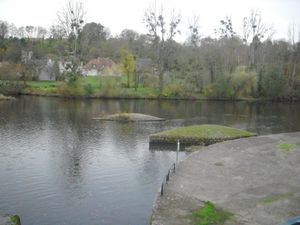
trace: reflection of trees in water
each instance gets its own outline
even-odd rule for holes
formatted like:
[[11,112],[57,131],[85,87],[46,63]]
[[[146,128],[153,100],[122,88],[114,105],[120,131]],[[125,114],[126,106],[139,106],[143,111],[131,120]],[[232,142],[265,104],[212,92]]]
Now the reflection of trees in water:
[[51,136],[52,156],[54,160],[53,164],[59,165],[59,170],[55,170],[55,172],[62,172],[57,176],[60,176],[66,184],[68,189],[77,189],[84,183],[84,173],[88,164],[86,155],[88,154],[86,146],[90,137],[90,129],[92,125],[92,121],[88,116],[89,108],[93,106],[87,101],[87,102],[72,100],[63,100],[58,103],[57,111],[50,120],[54,121],[51,128],[52,133]]

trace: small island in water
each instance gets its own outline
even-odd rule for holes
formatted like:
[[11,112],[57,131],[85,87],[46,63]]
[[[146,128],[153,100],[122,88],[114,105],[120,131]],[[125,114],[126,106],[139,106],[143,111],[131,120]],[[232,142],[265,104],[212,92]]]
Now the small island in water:
[[160,121],[164,121],[165,119],[149,115],[142,114],[138,113],[119,113],[115,114],[105,116],[92,118],[94,119],[107,121],[111,121],[128,122],[145,122]]
[[13,100],[16,98],[9,96],[5,96],[2,94],[0,94],[0,101],[3,100]]
[[180,140],[180,143],[186,145],[207,145],[228,140],[238,139],[238,138],[255,136],[257,134],[243,130],[235,128],[218,125],[208,124],[204,124],[202,125],[196,125],[184,127],[181,127],[169,130],[164,131],[154,134],[150,135],[149,140],[150,138],[150,144],[172,144],[177,143],[177,140]]

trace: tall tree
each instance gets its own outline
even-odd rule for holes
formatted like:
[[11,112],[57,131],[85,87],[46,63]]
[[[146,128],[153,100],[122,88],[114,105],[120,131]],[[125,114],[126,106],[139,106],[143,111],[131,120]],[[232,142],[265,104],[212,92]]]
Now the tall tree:
[[121,49],[121,59],[122,69],[124,73],[127,77],[127,88],[130,88],[130,80],[132,76],[135,71],[135,57],[126,49]]
[[59,25],[63,28],[69,39],[70,43],[72,47],[72,51],[69,55],[71,63],[67,64],[66,65],[66,71],[70,71],[72,72],[67,72],[67,75],[69,84],[72,84],[76,82],[80,73],[79,64],[79,60],[77,56],[78,50],[78,38],[84,24],[84,17],[86,13],[84,9],[84,6],[82,2],[75,2],[69,1],[66,7],[62,9],[62,11],[58,13],[58,20],[60,24]]
[[219,38],[233,38],[236,34],[236,32],[234,31],[232,22],[231,17],[227,16],[226,15],[225,19],[220,20],[220,27],[217,29],[215,29],[215,33],[221,37]]
[[168,22],[164,12],[163,8],[158,12],[155,6],[154,8],[150,8],[145,11],[144,19],[143,20],[148,30],[148,34],[152,39],[152,44],[156,51],[156,60],[158,69],[159,81],[159,90],[161,95],[163,90],[164,85],[163,76],[167,68],[167,64],[168,58],[172,53],[172,44],[167,44],[173,42],[176,35],[180,33],[178,27],[181,21],[181,16],[177,13],[173,12],[169,21]]
[[0,21],[0,39],[4,39],[8,33],[8,26],[7,22],[3,21]]
[[84,24],[84,17],[86,13],[84,7],[83,2],[75,2],[69,1],[67,5],[62,11],[58,13],[58,20],[60,25],[64,30],[70,40],[73,40],[73,53],[75,58],[76,58],[78,45],[78,38]]
[[106,40],[108,34],[107,34],[103,25],[99,23],[97,23],[91,22],[93,23],[88,23],[84,25],[81,32],[79,37],[80,49],[82,59],[87,61],[88,60],[92,58],[101,56],[101,46]]
[[268,26],[264,23],[263,23],[261,15],[259,11],[251,10],[250,14],[248,17],[244,17],[243,20],[243,40],[246,44],[249,43],[250,45],[250,65],[256,65],[257,61],[257,54],[259,47],[260,44],[263,39],[267,39],[271,37],[274,33],[274,32],[273,28]]
[[189,23],[189,26],[188,26],[190,34],[189,35],[188,40],[188,44],[195,48],[199,47],[200,43],[200,38],[201,38],[200,34],[199,17],[194,15],[194,16]]
[[[289,78],[289,83],[292,89],[294,88],[297,72],[297,67],[300,60],[300,39],[297,44],[296,40],[295,42],[296,34],[295,29],[295,25],[290,25],[288,33],[289,39],[290,48],[291,52],[291,63],[292,67]],[[300,37],[300,30],[299,32],[299,39]]]

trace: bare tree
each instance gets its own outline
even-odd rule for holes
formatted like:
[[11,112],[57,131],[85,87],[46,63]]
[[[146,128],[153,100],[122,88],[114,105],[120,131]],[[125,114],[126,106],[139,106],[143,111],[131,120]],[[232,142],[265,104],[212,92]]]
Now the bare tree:
[[267,39],[271,38],[274,33],[274,29],[273,28],[266,25],[262,20],[261,13],[257,10],[251,10],[249,17],[244,17],[243,20],[243,40],[245,44],[250,44],[250,65],[256,65],[256,56],[259,45],[263,39]]
[[172,54],[172,42],[174,41],[174,37],[178,34],[180,34],[178,27],[181,21],[181,17],[179,13],[176,13],[173,9],[169,23],[167,20],[163,7],[158,11],[155,5],[153,8],[149,7],[145,12],[143,20],[148,30],[148,35],[151,37],[153,46],[156,51],[156,60],[158,69],[159,81],[159,90],[161,95],[164,87],[163,76],[167,68],[168,61],[168,57]]
[[230,16],[226,16],[225,19],[220,20],[220,27],[217,29],[215,29],[215,33],[221,37],[219,38],[232,38],[237,35],[233,28],[232,21]]
[[67,37],[67,36],[65,32],[65,31],[62,26],[58,25],[52,25],[50,28],[50,34],[49,34],[52,39],[60,39],[60,40]]
[[[295,40],[296,32],[295,25],[293,24],[289,26],[288,33],[288,37],[290,46],[291,56],[292,65],[292,69],[290,73],[289,83],[291,88],[294,88],[294,86],[296,78],[297,70],[297,66],[299,62],[300,58],[300,44],[298,39],[298,44]],[[299,34],[300,36],[300,31]]]
[[77,51],[78,41],[78,37],[81,31],[84,24],[84,17],[86,13],[84,9],[84,7],[83,2],[77,2],[75,3],[71,1],[69,1],[67,5],[62,11],[58,13],[58,20],[60,25],[64,30],[68,37],[74,39],[73,51],[74,57],[76,57]]
[[189,44],[193,47],[199,47],[200,43],[200,37],[201,39],[200,33],[199,16],[194,15],[190,20],[189,23],[188,28],[190,32],[190,34],[188,38],[188,44]]
[[25,27],[25,29],[26,35],[28,39],[33,38],[34,28],[34,26],[29,25]]
[[39,39],[44,39],[48,32],[46,29],[40,26],[38,26],[36,32],[36,37]]
[[72,50],[69,55],[69,63],[65,64],[67,78],[68,84],[72,84],[76,82],[81,73],[79,66],[79,58],[77,57],[78,49],[78,44],[79,36],[82,30],[84,23],[84,17],[86,13],[84,9],[83,2],[79,1],[74,3],[74,2],[70,0],[66,6],[62,11],[57,13],[59,24],[59,28],[62,28],[68,39],[72,47]]
[[6,36],[8,32],[8,26],[7,22],[3,21],[0,21],[0,39],[4,39]]

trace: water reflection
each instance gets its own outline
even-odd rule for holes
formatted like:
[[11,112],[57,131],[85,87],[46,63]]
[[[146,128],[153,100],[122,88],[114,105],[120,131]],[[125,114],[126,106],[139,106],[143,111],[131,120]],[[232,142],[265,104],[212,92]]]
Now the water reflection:
[[[149,134],[178,126],[206,123],[222,124],[245,129],[262,134],[284,132],[300,130],[300,120],[299,116],[300,104],[280,103],[228,102],[129,100],[72,100],[52,98],[28,97],[23,97],[17,101],[5,102],[0,102],[0,212],[21,214],[23,224],[140,224],[148,224],[148,218],[154,197],[162,179],[170,165],[175,161],[175,153],[167,151],[150,151],[148,143]],[[104,114],[116,113],[117,112],[133,112],[149,114],[168,119],[164,122],[142,123],[120,123],[94,120],[91,118]],[[186,154],[182,153],[181,158]]]

